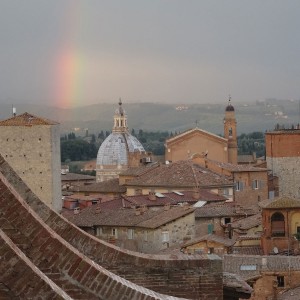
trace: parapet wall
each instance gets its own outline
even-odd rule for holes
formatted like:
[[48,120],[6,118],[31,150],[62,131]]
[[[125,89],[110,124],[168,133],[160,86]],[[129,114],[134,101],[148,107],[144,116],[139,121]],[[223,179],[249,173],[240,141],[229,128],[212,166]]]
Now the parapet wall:
[[[117,291],[124,298],[110,297],[104,299],[171,299],[166,296],[160,295],[153,292],[149,294],[147,289],[134,286],[137,284],[163,294],[193,299],[223,300],[222,261],[218,256],[162,256],[141,254],[121,249],[89,235],[82,231],[50,209],[38,199],[6,162],[0,156],[0,171],[3,175],[2,178],[19,194],[20,198],[25,200],[28,206],[27,210],[33,210],[45,223],[49,228],[44,234],[53,236],[52,230],[66,241],[62,243],[52,241],[39,246],[37,253],[49,253],[56,267],[60,266],[62,251],[66,247],[71,259],[69,272],[77,276],[75,280],[81,280],[80,275],[88,282],[100,272],[103,280],[104,269],[99,270],[100,266],[94,268],[84,267],[81,255],[85,255],[100,265],[113,273],[106,273],[106,281],[101,281],[88,286],[91,291],[100,290],[100,286],[107,289],[104,294],[108,295],[108,291]],[[132,287],[126,280],[118,279],[117,275],[135,283]],[[70,252],[72,245],[75,249]],[[36,226],[31,227],[34,232]],[[64,262],[62,268],[66,267]],[[39,237],[43,239],[43,234]],[[69,243],[71,248],[65,243]],[[139,298],[142,294],[144,298]]]
[[72,300],[69,296],[32,264],[20,250],[7,236],[0,228],[0,269],[2,289],[0,289],[0,299],[32,299],[38,296],[40,300],[47,299],[63,299]]

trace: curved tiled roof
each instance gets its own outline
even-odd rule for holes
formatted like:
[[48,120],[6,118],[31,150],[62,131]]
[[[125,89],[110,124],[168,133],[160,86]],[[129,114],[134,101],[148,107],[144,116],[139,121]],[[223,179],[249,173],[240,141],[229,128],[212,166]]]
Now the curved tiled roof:
[[145,150],[142,145],[137,138],[133,136],[126,132],[122,133],[117,132],[113,132],[107,137],[101,145],[98,152],[97,157],[97,165],[128,165],[128,152],[134,152],[138,151],[143,153]]

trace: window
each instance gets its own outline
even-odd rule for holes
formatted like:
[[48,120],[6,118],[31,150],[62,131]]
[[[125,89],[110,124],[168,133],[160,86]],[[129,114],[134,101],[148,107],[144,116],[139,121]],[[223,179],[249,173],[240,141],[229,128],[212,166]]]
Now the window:
[[229,217],[225,217],[224,220],[224,224],[232,223],[231,222],[231,218]]
[[134,239],[134,229],[128,229],[127,231],[128,239]]
[[117,229],[116,228],[112,228],[111,235],[116,238],[117,238]]
[[96,230],[96,234],[97,236],[101,236],[102,234],[102,227],[97,227]]
[[272,236],[277,237],[275,236],[280,237],[285,236],[285,221],[284,216],[283,214],[279,212],[276,212],[272,215],[271,220],[271,230]]
[[257,266],[255,265],[241,265],[240,268],[241,271],[253,271],[257,270]]
[[168,242],[169,242],[169,232],[167,231],[163,231],[162,234],[162,241],[163,243]]
[[230,189],[226,188],[224,189],[223,190],[223,196],[228,197],[230,194],[229,190]]
[[235,190],[238,191],[242,191],[244,188],[244,183],[241,181],[239,181],[235,183]]
[[277,276],[277,283],[278,287],[284,287],[284,276]]
[[263,187],[263,182],[260,180],[253,180],[252,183],[252,189],[259,189]]
[[144,241],[146,241],[147,243],[148,239],[148,231],[144,231]]

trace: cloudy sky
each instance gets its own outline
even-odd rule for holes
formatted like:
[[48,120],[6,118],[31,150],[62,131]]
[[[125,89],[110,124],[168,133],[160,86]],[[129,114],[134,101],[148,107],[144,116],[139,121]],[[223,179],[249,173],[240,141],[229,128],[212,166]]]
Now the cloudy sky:
[[41,103],[58,106],[73,106],[104,102],[116,102],[120,96],[127,102],[220,103],[227,100],[230,93],[234,101],[255,101],[267,98],[290,99],[300,99],[300,0],[294,0],[225,0],[36,0],[0,0],[0,102],[20,102]]

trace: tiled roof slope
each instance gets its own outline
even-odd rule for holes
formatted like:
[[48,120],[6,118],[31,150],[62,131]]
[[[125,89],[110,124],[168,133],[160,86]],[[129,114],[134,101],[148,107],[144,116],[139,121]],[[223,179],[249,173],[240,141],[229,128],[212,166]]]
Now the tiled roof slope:
[[300,208],[300,200],[286,197],[280,197],[273,199],[269,199],[261,201],[259,204],[262,208]]
[[131,186],[154,186],[187,187],[194,187],[198,186],[202,187],[211,186],[232,186],[233,184],[229,178],[229,177],[215,173],[199,165],[194,163],[190,160],[186,160],[158,166],[159,167],[152,170],[127,183],[126,185]]
[[229,247],[235,244],[235,239],[231,239],[214,234],[209,234],[207,235],[206,235],[196,239],[194,239],[182,245],[182,247],[186,247],[191,245],[196,244],[202,241],[211,241],[216,242],[225,246]]
[[263,168],[255,167],[251,165],[240,165],[228,163],[220,162],[209,159],[205,159],[208,161],[213,164],[214,164],[223,169],[224,169],[235,172],[242,172],[249,171],[254,172],[265,171],[269,170],[267,168]]
[[262,224],[262,218],[261,213],[257,213],[259,214],[252,215],[252,216],[241,219],[234,222],[232,222],[232,228],[238,228],[236,229],[246,230]]
[[113,179],[101,182],[97,182],[85,185],[82,185],[78,187],[76,187],[76,191],[81,192],[85,192],[104,193],[125,193],[126,191],[126,187],[119,185],[119,179],[117,178],[115,179]]
[[96,209],[98,205],[93,205],[82,210],[79,214],[75,214],[72,212],[68,212],[64,213],[64,217],[65,217],[69,220],[76,225],[81,227],[102,226],[115,226],[152,228],[153,229],[168,223],[186,215],[194,212],[194,208],[173,207],[167,210],[163,209],[155,210],[147,210],[136,216],[136,210],[131,208],[120,209],[112,210],[111,209],[107,210],[101,209],[101,211],[97,213]]
[[195,213],[195,217],[198,218],[217,217],[238,216],[244,216],[246,212],[248,215],[252,215],[256,213],[254,210],[248,210],[247,208],[247,211],[242,209],[241,208],[237,209],[234,204],[230,203],[223,203],[225,204],[206,205],[202,207],[198,208],[196,208]]
[[210,202],[223,202],[227,200],[225,197],[211,192],[207,190],[200,190],[200,198],[196,200],[193,196],[194,192],[192,191],[183,191],[178,194],[176,192],[164,193],[160,193],[165,197],[156,197],[155,200],[150,200],[148,195],[123,196],[125,200],[126,199],[130,203],[138,206],[142,205],[153,206],[160,206],[169,203],[173,205],[178,205],[176,204],[185,202],[190,203],[195,203],[200,200]]
[[82,174],[72,173],[67,173],[62,175],[61,176],[61,180],[64,181],[75,181],[79,180],[77,181],[84,180],[96,180],[96,177],[94,176]]
[[54,121],[47,119],[35,116],[26,112],[24,113],[5,120],[0,121],[0,126],[25,126],[44,125],[57,125],[58,123]]
[[156,162],[152,163],[151,163],[137,167],[135,167],[129,168],[121,173],[120,176],[139,176],[149,171],[158,167],[159,167],[160,164]]

